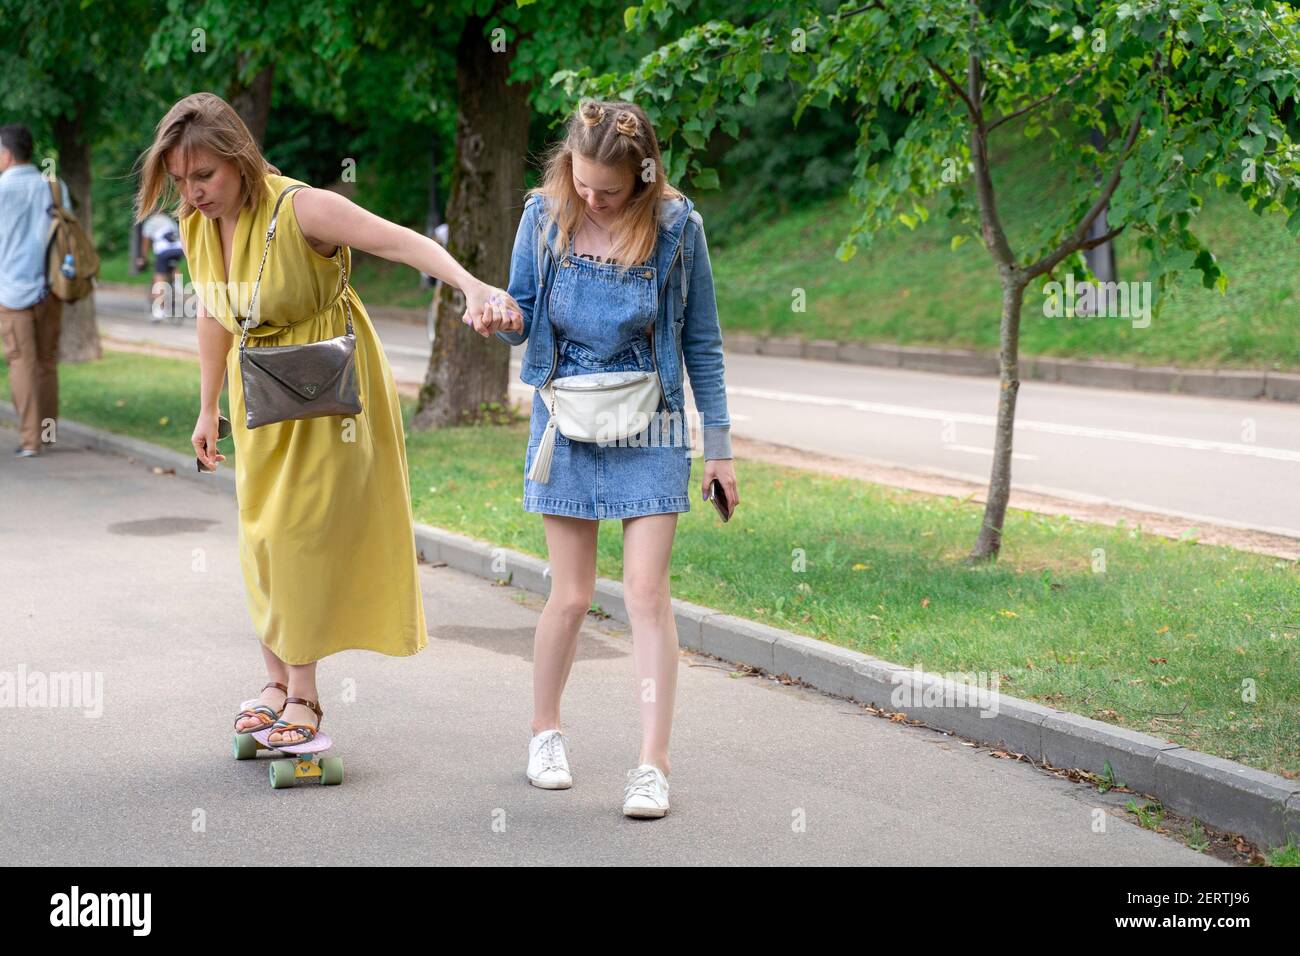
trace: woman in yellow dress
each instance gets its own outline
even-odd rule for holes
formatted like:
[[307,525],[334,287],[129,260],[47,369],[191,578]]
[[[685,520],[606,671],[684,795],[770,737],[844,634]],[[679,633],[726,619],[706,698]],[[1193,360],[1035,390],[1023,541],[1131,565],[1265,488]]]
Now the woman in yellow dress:
[[469,274],[438,242],[374,215],[331,191],[302,187],[285,196],[265,262],[246,348],[306,344],[346,333],[345,294],[352,308],[360,414],[318,416],[246,428],[238,345],[276,200],[287,186],[300,184],[266,162],[246,126],[228,103],[212,93],[195,93],[177,102],[161,121],[142,165],[138,220],[154,212],[171,186],[179,193],[178,219],[198,305],[201,405],[192,438],[197,458],[210,471],[225,457],[217,452],[220,391],[226,377],[236,458],[240,561],[254,627],[259,636],[269,680],[256,702],[248,701],[234,724],[239,733],[274,727],[271,744],[304,743],[316,733],[322,715],[316,685],[316,661],[345,649],[364,649],[395,656],[414,655],[428,643],[415,546],[403,423],[394,376],[364,305],[349,285],[340,295],[342,270],[352,271],[349,245],[420,270],[459,288],[467,298],[465,320],[483,335],[510,322],[513,299]]

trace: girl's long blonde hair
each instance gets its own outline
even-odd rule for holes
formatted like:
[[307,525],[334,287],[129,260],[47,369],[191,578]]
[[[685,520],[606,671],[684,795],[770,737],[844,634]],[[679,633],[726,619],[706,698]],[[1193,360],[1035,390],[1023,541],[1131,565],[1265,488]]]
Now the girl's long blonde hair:
[[528,191],[528,195],[538,194],[550,201],[552,214],[558,224],[558,250],[566,249],[570,238],[577,232],[585,203],[574,188],[572,158],[575,151],[588,161],[633,173],[633,194],[621,210],[613,232],[612,256],[624,270],[644,261],[652,254],[656,244],[660,201],[665,198],[683,198],[681,193],[666,181],[658,141],[648,117],[640,107],[630,102],[585,100],[567,123],[566,136],[547,151],[541,185]]
[[235,109],[221,97],[209,92],[198,92],[186,96],[173,105],[157,125],[153,142],[138,161],[141,175],[136,201],[136,221],[140,223],[166,202],[174,202],[173,216],[178,222],[191,214],[196,208],[183,198],[175,188],[166,167],[166,156],[177,147],[182,155],[201,148],[220,158],[234,162],[241,174],[241,205],[251,210],[270,193],[266,178],[267,173],[280,174],[279,169],[267,162],[250,131]]

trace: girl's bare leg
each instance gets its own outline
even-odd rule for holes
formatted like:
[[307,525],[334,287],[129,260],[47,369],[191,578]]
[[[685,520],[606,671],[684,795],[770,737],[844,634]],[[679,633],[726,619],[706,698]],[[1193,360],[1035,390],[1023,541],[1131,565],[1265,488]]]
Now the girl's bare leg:
[[634,667],[642,728],[642,743],[638,763],[655,765],[667,776],[670,772],[668,752],[676,690],[679,645],[669,590],[669,566],[677,519],[676,513],[643,516],[624,520],[623,573],[624,598],[632,630]]
[[535,631],[533,680],[534,694],[534,711],[531,727],[533,736],[547,729],[560,729],[560,699],[576,655],[579,630],[591,604],[595,586],[598,521],[557,515],[543,515],[549,557],[551,586],[549,595]]

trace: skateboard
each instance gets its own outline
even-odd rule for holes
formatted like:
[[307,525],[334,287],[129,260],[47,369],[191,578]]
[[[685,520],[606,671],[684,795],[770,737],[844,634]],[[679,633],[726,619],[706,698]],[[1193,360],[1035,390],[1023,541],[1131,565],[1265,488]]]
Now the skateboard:
[[233,754],[237,760],[255,759],[260,749],[287,755],[293,759],[274,759],[269,764],[269,776],[272,789],[282,789],[294,786],[299,779],[310,778],[317,779],[324,787],[343,783],[343,764],[341,758],[320,756],[332,746],[332,740],[327,734],[319,733],[306,743],[274,745],[268,744],[267,739],[274,729],[268,728],[248,733],[234,733]]

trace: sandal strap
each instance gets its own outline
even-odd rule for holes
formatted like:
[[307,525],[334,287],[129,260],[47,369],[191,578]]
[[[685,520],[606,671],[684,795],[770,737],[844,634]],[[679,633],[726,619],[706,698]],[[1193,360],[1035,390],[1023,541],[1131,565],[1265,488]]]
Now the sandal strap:
[[278,682],[268,682],[261,690],[272,688],[278,689],[288,695],[288,689],[286,685]]
[[323,712],[320,707],[318,701],[297,697],[288,697],[286,700],[286,705],[294,703],[305,705],[314,712],[315,712],[318,718],[323,718]]
[[[273,723],[278,719],[280,715],[266,705],[258,705],[257,707],[244,710],[237,715],[235,723],[237,724],[242,720],[246,718],[257,718],[261,723],[263,727]],[[246,728],[250,730],[255,728]]]
[[[313,739],[319,732],[317,726],[302,724],[283,724],[277,721],[280,725],[271,727],[271,733],[278,733],[282,735],[295,731],[303,735],[303,739],[287,742],[291,745],[306,743]],[[268,743],[270,736],[268,733]]]
[[254,707],[242,710],[238,716],[240,717],[249,716],[266,716],[273,720],[277,719],[281,716],[274,709],[266,705],[259,705]]

